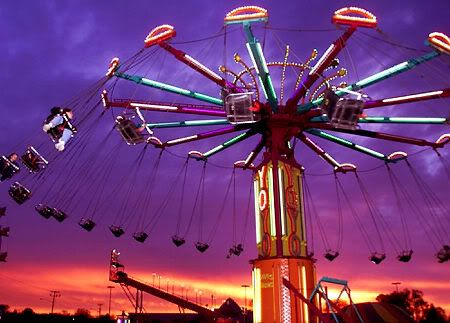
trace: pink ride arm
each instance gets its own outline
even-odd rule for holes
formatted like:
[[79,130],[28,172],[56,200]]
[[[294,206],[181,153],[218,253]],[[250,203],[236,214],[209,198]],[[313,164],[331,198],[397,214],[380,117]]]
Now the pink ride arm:
[[379,132],[370,131],[361,129],[352,130],[339,128],[335,128],[328,124],[317,124],[313,126],[316,128],[344,133],[347,133],[353,135],[368,137],[385,140],[404,143],[420,146],[429,146],[434,148],[438,148],[442,145],[434,142],[430,142],[426,140],[402,136]]
[[213,106],[201,105],[174,103],[172,104],[148,101],[113,99],[115,100],[107,101],[108,107],[117,107],[129,109],[135,109],[136,107],[142,110],[162,112],[180,113],[201,115],[210,116],[226,117],[226,114],[223,110]]
[[445,89],[440,90],[418,93],[396,97],[382,99],[380,100],[366,101],[364,104],[364,109],[367,109],[380,107],[406,103],[415,102],[427,100],[450,97],[450,87]]
[[307,91],[321,75],[322,73],[336,57],[341,50],[345,47],[347,41],[354,32],[356,28],[352,26],[347,29],[344,34],[335,41],[327,50],[319,60],[310,72],[307,77],[299,86],[296,91],[291,98],[287,101],[286,105],[289,110],[295,111],[296,107],[300,100],[305,95]]
[[303,133],[300,133],[297,137],[308,147],[312,150],[323,159],[335,168],[337,168],[341,165],[338,162],[319,146],[309,138]]
[[163,143],[163,146],[167,147],[185,143],[213,137],[218,136],[225,134],[230,133],[241,130],[247,128],[237,125],[233,126],[226,127],[219,129],[201,133],[181,138],[170,140]]
[[165,42],[159,42],[158,45],[167,51],[174,55],[175,58],[194,69],[196,71],[211,80],[217,84],[222,87],[226,87],[231,89],[235,92],[242,92],[242,90],[232,83],[227,81],[223,78],[199,62],[193,58],[182,51],[177,49]]

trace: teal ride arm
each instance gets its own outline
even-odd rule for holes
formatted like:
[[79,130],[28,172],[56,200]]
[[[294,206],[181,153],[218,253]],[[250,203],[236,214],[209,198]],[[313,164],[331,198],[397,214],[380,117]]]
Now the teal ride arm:
[[265,96],[269,103],[273,111],[276,112],[278,108],[278,102],[276,93],[269,72],[267,65],[261,46],[259,42],[254,36],[251,29],[251,24],[248,22],[243,22],[244,30],[246,34],[247,42],[247,48],[250,56],[255,67],[261,83]]
[[220,145],[210,150],[203,154],[204,157],[207,158],[234,145],[235,144],[240,142],[256,134],[256,132],[255,131],[251,129],[246,132],[232,138]]
[[387,160],[387,156],[381,153],[360,145],[354,143],[346,139],[330,134],[326,132],[315,129],[309,129],[305,131],[313,135],[333,142],[343,146],[351,149],[368,155],[375,158],[383,160]]
[[[437,51],[433,51],[422,56],[415,58],[409,60],[396,65],[366,78],[350,85],[345,88],[346,90],[357,91],[364,88],[399,74],[409,70],[421,64],[437,57],[441,54]],[[298,106],[297,112],[301,113],[309,110],[314,107],[319,106],[324,99],[320,98],[306,104]],[[348,93],[345,92],[337,90],[339,91],[334,92],[339,96],[342,96]]]
[[206,102],[220,106],[223,106],[223,100],[213,97],[197,92],[180,88],[175,86],[160,82],[152,80],[139,76],[130,75],[122,73],[115,72],[114,76],[128,80],[132,81],[136,83],[155,88],[168,92],[174,93],[185,96],[193,98],[201,101]]
[[155,128],[171,128],[180,127],[201,126],[222,125],[228,125],[229,123],[227,119],[215,119],[211,120],[199,120],[179,121],[175,122],[153,123],[148,123],[146,126],[152,129]]

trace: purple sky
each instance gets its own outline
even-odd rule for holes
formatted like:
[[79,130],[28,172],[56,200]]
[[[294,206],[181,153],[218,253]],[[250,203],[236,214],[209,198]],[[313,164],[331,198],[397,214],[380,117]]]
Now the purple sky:
[[[350,4],[343,1],[329,3],[295,1],[217,2],[195,0],[187,2],[113,1],[53,1],[39,2],[6,0],[0,8],[1,92],[0,153],[21,152],[30,143],[48,154],[51,164],[42,178],[21,173],[19,179],[34,190],[34,199],[19,207],[7,195],[8,182],[0,184],[0,205],[8,206],[8,216],[0,220],[0,225],[11,226],[11,236],[2,245],[9,253],[8,262],[0,264],[0,280],[7,283],[0,290],[0,302],[19,308],[29,306],[47,311],[48,290],[62,290],[60,309],[72,310],[106,301],[107,270],[109,251],[118,247],[131,274],[150,280],[153,273],[190,285],[191,289],[230,286],[224,294],[244,296],[240,285],[251,281],[249,259],[256,257],[253,204],[250,211],[243,255],[224,259],[229,247],[233,244],[232,201],[231,195],[210,249],[202,255],[193,246],[201,230],[198,209],[185,246],[176,249],[169,239],[176,227],[181,189],[175,190],[172,197],[146,242],[140,245],[130,237],[140,221],[148,225],[183,164],[183,159],[167,153],[163,154],[156,180],[151,181],[151,173],[159,152],[152,148],[148,150],[135,178],[132,166],[142,147],[127,147],[116,132],[106,137],[114,119],[109,112],[100,118],[101,106],[80,126],[78,135],[62,154],[57,154],[40,128],[50,108],[56,105],[69,105],[86,97],[78,95],[103,76],[112,57],[117,56],[125,60],[142,48],[144,38],[155,26],[166,23],[173,24],[178,32],[174,46],[187,52],[214,70],[224,62],[223,37],[191,43],[187,41],[207,38],[221,32],[223,16],[235,7],[246,4],[259,5],[270,10],[269,30],[255,29],[258,39],[266,39],[265,53],[268,61],[282,61],[286,42],[292,48],[291,60],[304,61],[315,47],[320,55],[340,34],[329,21],[333,11]],[[410,212],[406,214],[414,249],[413,261],[406,264],[397,262],[395,252],[384,236],[388,258],[378,267],[367,260],[369,253],[350,213],[344,211],[344,239],[340,257],[330,263],[321,256],[324,248],[315,225],[314,240],[318,274],[349,280],[357,299],[365,300],[392,289],[391,282],[401,281],[403,287],[423,289],[428,299],[450,310],[448,264],[436,264],[435,252],[418,217]],[[438,31],[450,34],[448,19],[449,3],[444,0],[426,2],[413,0],[406,3],[387,1],[356,1],[351,4],[362,7],[377,15],[380,31],[361,30],[349,42],[341,57],[342,65],[348,69],[351,82],[428,51],[423,42],[429,32]],[[382,162],[339,146],[316,140],[341,162],[356,163],[371,194],[400,240],[402,234],[391,186]],[[331,246],[335,245],[337,221],[334,182],[329,165],[299,144],[296,154],[298,161],[305,166],[309,184]],[[203,237],[209,237],[215,223],[231,172],[232,162],[245,158],[257,141],[253,138],[211,159],[206,171]],[[373,99],[446,88],[449,84],[449,57],[443,57],[366,90]],[[135,70],[154,79],[217,96],[218,88],[160,50],[153,59]],[[448,208],[449,177],[433,150],[428,150],[411,156],[411,163]],[[417,104],[412,104],[370,111],[369,115],[445,117],[449,115],[449,98]],[[382,125],[365,128],[431,140],[448,131],[448,126]],[[115,87],[113,97],[184,102],[188,100],[119,81]],[[239,240],[243,233],[251,173],[238,171],[238,186],[236,234]],[[372,237],[375,232],[352,175],[345,175],[342,180],[362,222]],[[188,223],[201,171],[202,163],[190,162],[182,223]],[[70,217],[65,223],[42,219],[32,208],[42,200],[66,206]],[[105,187],[96,218],[97,226],[91,234],[84,231],[76,224],[82,216],[88,216],[90,201]],[[246,57],[243,34],[234,26],[227,37],[226,62],[231,66],[234,51]],[[423,149],[362,138],[357,142],[386,154],[398,150],[414,153]],[[170,149],[171,153],[184,156],[190,150],[205,151],[226,140],[231,135]],[[404,163],[392,167],[403,184],[410,189],[421,209],[427,211]],[[106,229],[122,215],[128,227],[127,233],[118,240]],[[159,130],[157,135],[166,140],[206,130],[202,129]],[[142,214],[142,200],[150,186],[154,189],[148,210]],[[150,121],[182,120],[183,115],[169,116],[155,113]],[[129,189],[133,184],[134,188],[126,213],[118,212]],[[127,308],[124,300],[119,300],[120,291],[116,289],[115,309]],[[448,169],[448,147],[441,150]],[[150,308],[164,308],[153,298]],[[392,46],[378,39],[400,44],[405,47]],[[448,213],[439,220],[448,224]],[[75,115],[75,124],[85,112]],[[111,174],[105,171],[111,165]]]

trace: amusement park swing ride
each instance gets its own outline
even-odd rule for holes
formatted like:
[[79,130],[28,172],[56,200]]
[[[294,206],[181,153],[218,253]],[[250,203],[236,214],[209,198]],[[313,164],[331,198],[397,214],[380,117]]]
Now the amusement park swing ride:
[[[236,72],[228,65],[220,65],[218,74],[185,52],[175,47],[171,41],[176,37],[175,27],[166,24],[154,28],[145,39],[143,49],[131,59],[123,63],[117,58],[112,59],[105,77],[96,88],[123,80],[183,97],[202,104],[138,100],[134,98],[118,99],[110,89],[101,91],[101,101],[105,111],[122,110],[115,118],[115,128],[129,146],[153,146],[163,152],[172,147],[231,134],[235,135],[207,151],[191,150],[173,186],[181,186],[185,190],[188,160],[196,160],[204,163],[195,201],[203,194],[205,165],[216,155],[250,138],[258,138],[257,144],[244,159],[234,163],[233,176],[226,194],[235,180],[235,169],[249,170],[253,175],[253,186],[258,257],[253,260],[254,322],[282,321],[310,322],[312,307],[317,301],[315,294],[309,298],[308,291],[315,290],[316,282],[314,259],[307,240],[308,216],[317,212],[313,195],[305,178],[305,168],[295,159],[295,151],[305,147],[329,164],[335,177],[337,195],[344,198],[362,233],[364,229],[339,178],[344,174],[353,174],[360,190],[371,217],[380,221],[376,230],[385,230],[389,226],[383,218],[354,164],[340,162],[311,138],[318,138],[382,161],[387,169],[389,182],[396,195],[414,208],[415,202],[392,169],[393,164],[406,164],[413,178],[430,207],[429,219],[420,218],[424,226],[433,232],[429,239],[435,248],[438,262],[443,263],[450,259],[450,251],[447,228],[435,224],[448,215],[448,211],[427,188],[419,173],[411,165],[407,153],[400,151],[384,154],[354,142],[343,135],[357,139],[366,138],[430,148],[442,158],[440,151],[450,140],[450,134],[443,134],[434,141],[365,129],[373,125],[448,125],[448,117],[434,117],[368,116],[369,112],[392,106],[450,97],[450,88],[446,88],[379,99],[373,99],[365,92],[366,88],[406,72],[435,59],[450,54],[450,40],[444,33],[436,32],[430,33],[425,43],[432,48],[424,54],[399,63],[350,84],[346,82],[334,83],[348,74],[338,58],[355,32],[361,28],[376,29],[378,22],[373,14],[361,8],[351,7],[336,10],[331,20],[343,33],[321,54],[315,49],[303,63],[291,61],[291,48],[286,45],[284,60],[277,62],[266,61],[262,44],[254,34],[255,27],[268,22],[268,10],[255,6],[246,6],[230,11],[224,18],[225,29],[240,26],[243,30],[250,63],[239,53],[234,54],[234,63],[243,70]],[[140,74],[129,74],[129,70],[143,62],[142,55],[161,49],[220,88],[219,97],[161,82]],[[32,173],[41,173],[49,162],[32,145],[20,159]],[[397,259],[402,262],[410,261],[413,253],[410,244],[403,245],[394,234],[387,237],[397,251]],[[64,221],[67,216],[63,209],[40,203],[35,209],[44,217]],[[31,190],[16,181],[8,190],[11,196],[19,205],[31,197]],[[366,232],[363,236],[370,251],[369,260],[379,265],[386,257],[384,250],[379,250]],[[200,119],[148,123],[156,113],[194,116]],[[181,137],[176,137],[177,129],[197,127],[213,127],[218,128]],[[336,249],[331,247],[324,237],[325,258],[331,262],[339,255],[341,241]],[[127,230],[119,221],[108,228],[115,237],[121,237]],[[78,224],[87,231],[92,231],[97,224],[92,218],[83,217]],[[186,243],[185,236],[178,231],[172,237],[172,241],[178,248]],[[148,232],[141,230],[134,233],[133,238],[142,244],[148,237]],[[160,129],[172,129],[173,139],[163,140],[158,136]],[[239,255],[243,250],[243,244],[235,242],[228,255]],[[209,242],[200,240],[194,246],[202,253],[208,250]],[[152,188],[146,194],[144,206],[151,200]],[[339,201],[337,212],[341,222],[342,206]],[[273,74],[280,80],[277,94]],[[156,177],[158,159],[151,176]],[[111,170],[107,168],[102,175],[105,179]],[[310,301],[298,297],[299,292]],[[316,218],[319,231],[322,225]],[[293,86],[293,91],[289,93],[288,86]],[[137,160],[142,163],[143,154]],[[30,163],[35,158],[39,163]],[[168,204],[165,199],[162,209]],[[183,193],[180,202],[183,206]]]

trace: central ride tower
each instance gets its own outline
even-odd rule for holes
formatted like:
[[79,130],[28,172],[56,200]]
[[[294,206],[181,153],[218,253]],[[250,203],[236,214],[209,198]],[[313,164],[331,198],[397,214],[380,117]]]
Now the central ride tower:
[[[271,147],[268,147],[261,164],[255,168],[253,177],[254,183],[256,235],[258,258],[251,261],[253,268],[252,275],[254,290],[253,310],[254,322],[312,322],[307,305],[293,295],[287,287],[283,285],[283,279],[287,280],[301,293],[307,298],[312,292],[316,284],[316,275],[314,261],[308,252],[302,183],[303,167],[298,164],[293,156],[293,152],[282,139],[286,135],[281,128],[273,128]],[[280,142],[287,145],[281,151]]]

